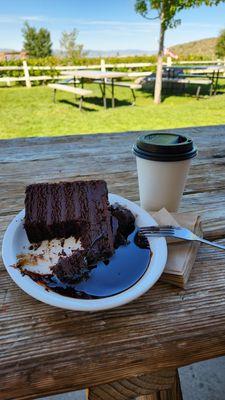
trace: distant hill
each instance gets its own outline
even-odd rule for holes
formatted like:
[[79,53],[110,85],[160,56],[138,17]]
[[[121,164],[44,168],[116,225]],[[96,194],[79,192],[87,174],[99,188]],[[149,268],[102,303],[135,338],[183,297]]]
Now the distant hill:
[[105,57],[116,56],[120,57],[127,56],[135,56],[150,55],[155,54],[155,51],[144,50],[134,49],[123,49],[125,50],[117,49],[113,49],[109,50],[87,50],[88,52],[88,56],[91,57],[97,57],[95,56]]
[[0,52],[14,52],[17,50],[6,48],[0,48]]
[[[215,53],[215,49],[217,38],[213,37],[189,42],[176,45],[169,47],[173,52],[184,58],[189,56],[202,57],[210,59],[216,58]],[[121,50],[121,49],[98,50],[92,49],[87,49],[87,57],[117,57],[140,56],[145,56],[156,55],[157,51],[150,50],[128,49]],[[57,56],[62,55],[58,49],[53,50],[53,55]],[[0,49],[0,51],[14,51],[11,49]]]
[[217,40],[217,39],[218,38],[214,37],[213,38],[209,38],[196,41],[187,42],[187,43],[180,44],[170,47],[170,49],[180,56],[190,56],[188,55],[203,56],[213,58],[215,57],[215,48]]
[[[123,50],[119,49],[99,50],[89,49],[85,49],[86,52],[87,50],[87,56],[90,57],[115,57],[134,56],[140,56],[151,55],[156,53],[156,51],[143,50],[133,49],[125,49]],[[53,49],[53,54],[57,56],[61,54],[60,50],[55,49],[54,51]]]

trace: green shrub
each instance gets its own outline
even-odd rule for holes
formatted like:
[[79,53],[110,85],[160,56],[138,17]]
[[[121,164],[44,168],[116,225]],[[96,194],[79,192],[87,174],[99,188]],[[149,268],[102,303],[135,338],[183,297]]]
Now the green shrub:
[[[31,76],[37,76],[46,75],[51,77],[60,75],[60,71],[55,69],[56,66],[77,66],[81,65],[85,66],[90,65],[100,65],[101,61],[101,57],[90,57],[78,58],[72,59],[55,56],[51,56],[43,58],[29,58],[27,61],[28,66],[33,67],[40,67],[38,70],[31,68],[29,72]],[[110,57],[104,57],[105,63],[108,64],[133,63],[150,63],[155,64],[157,60],[157,55],[152,55],[148,56],[144,55],[142,56]],[[180,56],[177,63],[182,63],[182,61],[203,61],[208,59],[208,57],[204,56],[188,55],[190,56]],[[134,68],[124,67],[119,70],[125,72],[139,71],[143,72],[148,71],[155,71],[156,67],[154,65],[149,67],[141,67],[133,69]],[[0,71],[0,77],[17,77],[24,76],[23,70],[13,71]],[[11,60],[7,61],[1,61],[0,66],[22,66],[23,64],[22,60]],[[46,65],[52,68],[48,70],[43,70],[41,67],[45,67]],[[41,81],[34,81],[31,85],[43,83]],[[113,68],[111,69],[117,71],[117,68]],[[164,62],[166,62],[166,57],[164,57]]]
[[225,29],[224,29],[221,31],[216,44],[216,55],[221,58],[224,58],[225,56]]

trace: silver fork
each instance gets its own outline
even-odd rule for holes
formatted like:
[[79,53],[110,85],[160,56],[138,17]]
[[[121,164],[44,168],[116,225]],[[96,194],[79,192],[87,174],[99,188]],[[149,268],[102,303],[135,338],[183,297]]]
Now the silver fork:
[[225,250],[225,246],[221,245],[217,243],[211,242],[196,235],[192,232],[186,228],[167,225],[163,226],[156,226],[140,227],[138,231],[138,235],[145,239],[146,239],[150,237],[170,237],[183,239],[189,241],[197,241],[219,248]]

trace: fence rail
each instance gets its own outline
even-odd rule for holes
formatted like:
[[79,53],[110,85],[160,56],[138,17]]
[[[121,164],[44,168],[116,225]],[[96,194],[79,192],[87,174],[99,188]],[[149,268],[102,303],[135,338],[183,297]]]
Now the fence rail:
[[[44,71],[69,71],[67,72],[82,69],[98,69],[105,71],[106,69],[119,68],[117,69],[126,68],[132,69],[139,68],[146,68],[156,66],[156,63],[146,63],[142,62],[138,63],[121,63],[107,64],[103,58],[100,63],[95,65],[65,66],[28,66],[26,61],[23,61],[23,66],[0,66],[0,71],[23,71],[25,76],[13,77],[0,77],[0,82],[5,82],[9,87],[11,84],[11,82],[18,82],[22,81],[26,82],[26,87],[31,87],[31,81],[43,81],[55,79],[62,79],[62,76],[58,75],[52,76],[45,75],[37,76],[31,76],[29,72],[37,70]],[[214,65],[221,66],[221,68],[225,69],[225,60],[221,60],[195,61],[182,61],[173,63],[171,58],[167,57],[167,62],[163,64],[168,66],[177,65],[188,65],[186,64],[195,65]],[[64,79],[70,77],[64,75],[63,77]],[[130,76],[135,75],[135,73],[130,73]]]
[[[101,69],[102,65],[102,62],[101,64],[91,65],[71,66],[27,66],[28,70],[63,70],[67,70],[90,69]],[[157,64],[153,63],[126,63],[106,64],[105,62],[105,68],[111,69],[112,68],[139,68],[153,66]],[[0,66],[0,71],[9,70],[7,71],[20,70],[24,70],[24,66]]]

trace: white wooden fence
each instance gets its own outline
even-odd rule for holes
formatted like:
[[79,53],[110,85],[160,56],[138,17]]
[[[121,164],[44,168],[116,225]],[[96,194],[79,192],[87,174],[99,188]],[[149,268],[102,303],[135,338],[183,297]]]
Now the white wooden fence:
[[[117,68],[118,69],[127,68],[131,69],[142,68],[146,68],[151,67],[157,65],[154,63],[121,63],[107,64],[103,58],[99,64],[93,65],[67,66],[28,66],[26,61],[23,61],[23,66],[0,66],[0,71],[23,71],[24,75],[19,77],[9,77],[5,76],[0,78],[0,83],[3,82],[10,86],[12,82],[17,82],[24,81],[29,89],[32,85],[32,81],[42,81],[62,79],[62,75],[56,75],[52,76],[48,75],[34,76],[30,75],[30,70],[53,71],[58,71],[56,72],[64,71],[68,71],[68,74],[68,76],[63,73],[63,79],[67,79],[71,77],[69,73],[71,71],[82,69],[95,69],[104,71],[107,69]],[[177,65],[191,64],[192,65],[196,64],[201,65],[219,65],[223,68],[225,68],[225,60],[221,61],[221,60],[214,61],[210,60],[208,61],[183,61],[174,63]],[[128,75],[135,77],[137,75],[142,76],[148,74],[147,72],[137,73],[133,72]],[[163,65],[171,66],[173,63],[170,57],[167,57],[167,62]]]

